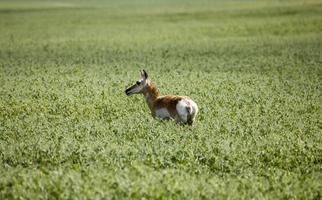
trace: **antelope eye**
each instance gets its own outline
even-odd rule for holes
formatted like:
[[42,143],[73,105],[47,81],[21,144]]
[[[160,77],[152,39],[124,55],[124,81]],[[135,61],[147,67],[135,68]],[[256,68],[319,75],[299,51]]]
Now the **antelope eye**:
[[140,81],[137,81],[136,84],[139,85],[140,85]]

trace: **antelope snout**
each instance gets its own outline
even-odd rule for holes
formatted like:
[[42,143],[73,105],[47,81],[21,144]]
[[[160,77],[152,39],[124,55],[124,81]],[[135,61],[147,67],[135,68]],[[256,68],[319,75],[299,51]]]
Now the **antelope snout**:
[[130,96],[129,89],[126,89],[125,92],[126,95],[129,96]]

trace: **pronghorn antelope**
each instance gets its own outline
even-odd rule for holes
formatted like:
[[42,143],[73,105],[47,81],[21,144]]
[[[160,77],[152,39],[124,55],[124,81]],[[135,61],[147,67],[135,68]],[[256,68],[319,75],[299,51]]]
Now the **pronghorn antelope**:
[[169,95],[163,96],[159,96],[157,90],[148,77],[148,75],[144,69],[141,73],[141,79],[137,81],[134,85],[125,90],[126,95],[138,94],[140,93],[144,95],[149,108],[154,118],[167,119],[174,119],[177,123],[184,124],[192,125],[195,119],[198,109],[197,104],[192,100],[188,97],[184,96],[175,96]]

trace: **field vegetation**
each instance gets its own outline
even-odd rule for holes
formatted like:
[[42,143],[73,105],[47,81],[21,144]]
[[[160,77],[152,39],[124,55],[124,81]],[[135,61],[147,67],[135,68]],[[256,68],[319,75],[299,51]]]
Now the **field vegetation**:
[[[100,1],[70,0],[62,1],[0,0],[0,199],[321,199],[322,123],[322,2],[317,0],[242,0],[190,1],[176,0]],[[139,71],[145,68],[161,94],[177,94],[190,96],[198,103],[200,111],[193,127],[181,126],[171,121],[153,120],[142,96],[125,96],[124,89],[139,79]]]

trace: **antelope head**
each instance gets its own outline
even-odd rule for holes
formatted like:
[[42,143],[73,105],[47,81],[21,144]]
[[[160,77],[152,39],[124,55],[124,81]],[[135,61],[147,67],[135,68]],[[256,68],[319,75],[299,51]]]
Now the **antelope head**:
[[144,89],[145,90],[148,83],[148,75],[144,69],[141,72],[141,77],[138,81],[137,80],[135,84],[131,86],[127,89],[125,91],[126,95],[130,96],[130,95],[134,94],[143,93]]

